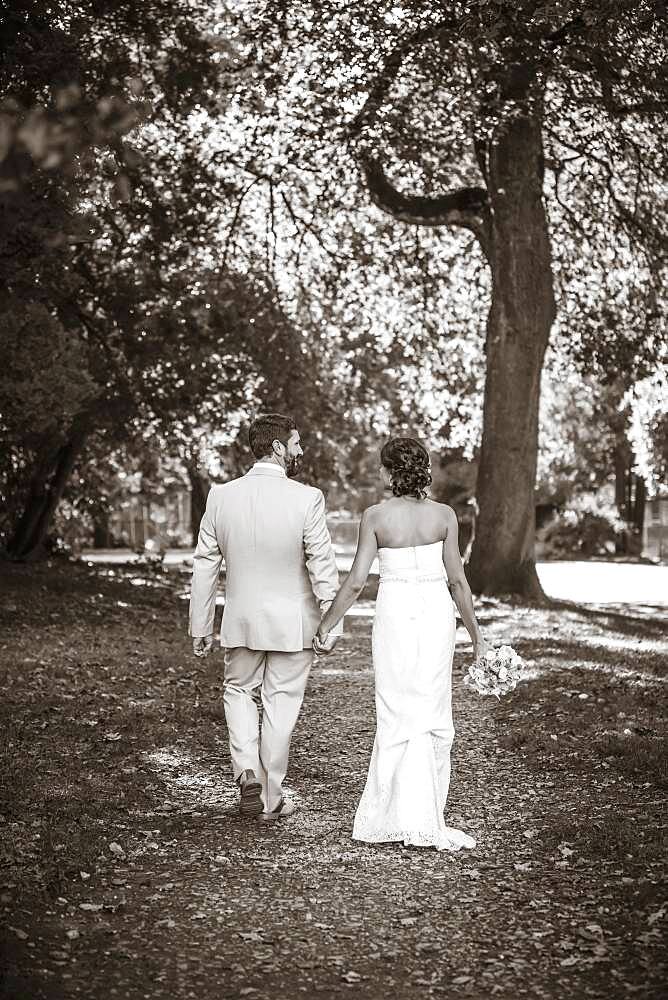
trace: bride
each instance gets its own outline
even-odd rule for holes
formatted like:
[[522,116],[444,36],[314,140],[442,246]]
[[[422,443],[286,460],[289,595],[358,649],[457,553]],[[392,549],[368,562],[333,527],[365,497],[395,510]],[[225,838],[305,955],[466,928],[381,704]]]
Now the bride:
[[461,616],[473,642],[475,657],[487,649],[474,613],[472,598],[459,553],[457,517],[451,507],[427,499],[425,490],[431,482],[429,453],[413,438],[393,438],[381,450],[382,475],[393,497],[366,510],[362,516],[357,549],[352,569],[321,622],[314,643],[317,652],[328,650],[327,636],[359,596],[377,553],[379,559],[380,577],[372,639],[377,727],[366,785],[354,820],[353,839],[372,843],[394,841],[446,850],[475,847],[475,840],[463,832],[445,825],[444,815],[450,779],[450,753],[454,736],[451,702],[451,677],[456,621],[448,581]]

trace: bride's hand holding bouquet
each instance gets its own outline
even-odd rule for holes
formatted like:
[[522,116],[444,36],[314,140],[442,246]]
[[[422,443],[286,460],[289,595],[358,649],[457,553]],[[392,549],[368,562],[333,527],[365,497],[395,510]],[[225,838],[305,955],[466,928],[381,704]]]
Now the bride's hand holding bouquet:
[[524,666],[524,662],[517,652],[510,645],[503,645],[498,649],[490,648],[482,638],[479,642],[474,642],[474,659],[464,679],[464,684],[482,695],[494,695],[498,698],[514,689],[521,677]]
[[473,656],[474,662],[482,659],[489,650],[490,646],[484,638],[482,633],[478,633],[473,642]]

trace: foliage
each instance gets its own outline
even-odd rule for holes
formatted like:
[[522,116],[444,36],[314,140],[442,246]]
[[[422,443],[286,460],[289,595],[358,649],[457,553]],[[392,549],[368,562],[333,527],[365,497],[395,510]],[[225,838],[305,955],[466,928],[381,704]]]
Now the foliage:
[[[247,444],[248,423],[254,412],[271,408],[293,413],[302,430],[305,452],[304,475],[327,488],[331,481],[344,475],[347,468],[346,426],[336,412],[333,401],[337,386],[329,363],[332,353],[313,330],[312,335],[295,325],[278,308],[271,288],[239,278],[223,283],[213,281],[205,288],[206,273],[195,284],[206,301],[196,307],[205,315],[191,341],[186,338],[176,352],[162,325],[157,326],[157,340],[145,350],[146,366],[134,364],[132,377],[136,384],[134,409],[127,408],[127,421],[119,433],[113,426],[99,426],[85,447],[66,492],[69,520],[84,512],[101,518],[115,508],[126,494],[131,472],[140,477],[133,491],[148,499],[160,492],[174,474],[186,485],[193,475],[215,480],[241,474],[254,461]],[[127,354],[120,359],[122,375],[127,375]]]
[[593,492],[609,480],[614,467],[613,458],[615,435],[612,423],[616,414],[615,406],[597,380],[588,374],[584,376],[571,365],[561,363],[553,351],[544,370],[541,391],[541,416],[537,478],[537,498],[539,502],[560,505],[568,504],[577,494]]
[[[559,311],[555,333],[560,350],[588,368],[603,372],[642,367],[660,351],[663,255],[660,219],[665,216],[665,148],[652,122],[665,106],[665,82],[661,72],[663,45],[651,3],[621,10],[607,0],[588,5],[586,15],[573,3],[528,4],[454,3],[447,11],[417,2],[402,5],[302,3],[289,6],[250,2],[237,14],[233,38],[245,68],[225,77],[231,95],[222,122],[198,115],[198,125],[218,167],[219,181],[237,192],[226,211],[225,249],[248,259],[262,252],[281,268],[283,282],[308,288],[320,301],[329,293],[334,314],[373,334],[383,346],[396,337],[408,362],[420,356],[427,338],[447,358],[453,330],[479,333],[490,293],[482,257],[469,233],[410,227],[378,214],[359,185],[359,146],[376,149],[403,190],[439,191],[480,182],[476,143],[514,109],[501,90],[502,71],[511,59],[539,64],[545,89],[543,100],[546,183]],[[375,98],[376,118],[359,116]],[[448,366],[440,378],[454,375]]]
[[[351,342],[349,323],[377,343],[377,356],[433,443],[467,447],[471,454],[479,442],[483,325],[492,295],[486,350],[488,452],[482,451],[478,489],[481,506],[480,551],[499,565],[494,586],[537,586],[526,530],[536,452],[534,376],[511,401],[489,394],[503,376],[511,381],[513,363],[489,359],[499,341],[492,327],[502,317],[533,346],[537,368],[552,317],[553,285],[558,307],[552,342],[563,357],[604,383],[623,371],[630,382],[644,375],[661,355],[661,318],[665,296],[665,254],[661,234],[665,217],[665,147],[654,124],[668,98],[662,66],[667,53],[657,8],[648,2],[620,6],[601,0],[582,10],[580,4],[458,2],[443,8],[414,1],[404,5],[247,2],[233,16],[240,71],[229,78],[230,98],[222,121],[197,118],[224,186],[235,193],[222,217],[224,250],[250,260],[264,253],[288,293],[307,288]],[[524,266],[512,257],[545,225],[546,211],[552,249],[530,259],[540,262],[540,288],[517,303]],[[532,155],[498,153],[507,134],[535,136]],[[522,465],[509,480],[504,469],[517,449],[511,427],[528,426]],[[465,365],[457,364],[456,338],[471,335]],[[533,230],[516,222],[528,204],[535,205]],[[367,350],[357,360],[370,371],[373,360]],[[478,585],[482,582],[483,557],[474,560]],[[505,533],[512,543],[491,553]],[[527,187],[519,169],[533,171]],[[499,180],[502,162],[509,182]]]
[[660,479],[662,438],[661,415],[666,405],[666,391],[660,367],[655,375],[635,382],[633,371],[620,372],[616,379],[582,373],[556,349],[550,353],[544,370],[541,399],[541,432],[538,459],[537,494],[539,502],[568,506],[579,494],[588,494],[617,479],[618,515],[631,519],[630,497],[624,496],[629,487],[625,482],[634,470],[644,478],[649,487]]
[[199,0],[152,0],[139,6],[116,0],[106,3],[103,13],[95,0],[79,0],[75,9],[63,0],[13,3],[0,14],[0,29],[4,56],[0,72],[0,162],[2,166],[1,191],[14,191],[42,172],[77,176],[81,156],[86,172],[96,172],[97,151],[106,147],[122,151],[121,137],[152,111],[152,104],[159,104],[163,113],[208,103],[208,87],[215,77],[219,40],[205,30],[209,6]]
[[70,330],[66,330],[58,320],[43,304],[34,302],[24,306],[14,302],[3,319],[3,365],[0,371],[0,411],[2,423],[1,434],[6,443],[21,441],[26,444],[38,440],[44,435],[54,435],[95,398],[99,388],[92,378],[89,370],[87,345]]
[[[30,402],[20,381],[5,380],[2,403],[8,415],[1,435],[13,462],[0,466],[0,479],[11,493],[2,524],[6,535],[16,522],[38,471],[45,487],[75,419],[87,429],[67,496],[67,519],[108,508],[114,491],[114,465],[122,454],[129,467],[147,461],[158,443],[165,455],[191,469],[203,466],[214,472],[223,447],[230,470],[249,460],[245,446],[233,443],[256,408],[290,409],[312,431],[305,472],[327,484],[334,478],[346,453],[345,430],[354,418],[337,413],[333,402],[340,384],[355,380],[354,369],[316,318],[292,296],[287,309],[280,286],[260,261],[221,260],[211,233],[218,221],[215,199],[227,205],[227,195],[202,152],[194,118],[219,112],[226,85],[212,86],[233,54],[205,5],[158,3],[134,11],[121,2],[99,19],[94,5],[83,4],[75,21],[57,5],[38,7],[30,23],[19,12],[7,19],[8,58],[0,82],[5,107],[0,208],[10,240],[0,268],[10,294],[0,305],[15,326],[24,311],[40,309],[46,323],[62,328],[75,373],[90,391],[83,395],[64,385],[57,364],[38,369],[43,391]],[[7,335],[12,374],[41,362],[30,341]],[[57,432],[49,438],[28,438],[20,428],[34,425],[33,412],[44,405]],[[347,397],[353,405],[358,391],[352,384]]]
[[628,391],[625,400],[630,412],[629,431],[629,438],[635,456],[636,470],[646,483],[650,496],[668,485],[668,367],[662,364],[653,374],[638,382]]
[[[77,552],[84,547],[120,544],[124,548],[130,545],[130,538],[114,539],[108,534],[110,513],[120,513],[134,502],[151,506],[153,518],[171,494],[187,488],[188,482],[186,472],[182,464],[156,446],[155,440],[150,443],[138,434],[109,451],[109,443],[97,432],[90,436],[80,459],[73,471],[54,519],[51,539]],[[170,539],[170,544],[177,546],[190,543],[187,536]]]
[[[178,307],[166,300],[157,300],[145,313],[122,322],[120,314],[109,331],[115,300],[123,311],[122,280],[116,275],[114,283],[96,283],[98,303],[109,297],[109,309],[101,308],[106,322],[84,316],[85,326],[69,333],[66,343],[71,363],[87,394],[70,392],[62,399],[73,415],[88,414],[95,434],[86,457],[99,460],[124,442],[133,450],[142,438],[141,429],[152,423],[165,427],[178,416],[206,410],[236,408],[247,396],[254,371],[248,362],[255,337],[269,337],[269,331],[262,324],[272,322],[268,301],[244,279],[229,277],[208,290],[208,302],[192,295],[182,284]],[[15,484],[7,514],[11,520],[20,509],[32,470],[52,438],[19,433],[11,464],[1,470]],[[13,380],[7,385],[10,414],[19,413],[12,425],[2,428],[8,435],[31,423],[31,405],[17,391],[22,384]],[[14,341],[15,351],[9,369],[12,376],[35,361],[30,336]],[[38,371],[50,394],[58,394],[63,386],[59,367],[54,365]],[[66,419],[56,424],[58,409],[50,420],[57,441],[67,438],[69,424]],[[134,274],[135,287],[142,281],[139,267]],[[48,404],[48,398],[38,398],[34,405]],[[85,478],[79,473],[77,479],[85,490]],[[87,501],[95,503],[95,493],[90,491]],[[91,467],[89,476],[100,478]]]
[[[536,57],[544,74],[546,198],[550,214],[560,308],[555,349],[605,379],[616,366],[643,375],[656,352],[663,258],[657,238],[664,207],[660,184],[665,152],[651,124],[663,101],[662,47],[649,4],[619,12],[600,0],[585,15],[572,3],[529,4],[454,3],[447,12],[425,4],[242,3],[228,9],[183,0],[137,5],[80,3],[74,19],[67,4],[40,2],[1,15],[6,58],[0,73],[0,222],[9,239],[0,259],[2,317],[40,307],[63,331],[90,395],[60,388],[58,369],[42,373],[44,405],[57,396],[69,409],[58,424],[63,438],[73,417],[91,420],[90,445],[79,460],[74,481],[95,500],[91,461],[120,448],[136,454],[158,442],[184,462],[214,469],[219,459],[208,446],[223,424],[241,430],[254,408],[278,401],[312,429],[309,473],[324,485],[351,480],[352,458],[389,431],[411,429],[437,448],[460,448],[471,458],[479,445],[485,361],[484,325],[491,287],[485,258],[471,233],[407,225],[377,212],[360,181],[360,155],[375,150],[401,189],[436,191],[481,183],[476,142],[513,110],[498,85],[510,57]],[[12,518],[16,517],[43,449],[23,441],[12,458]],[[379,79],[379,65],[401,55],[374,117],[359,118]],[[241,468],[248,457],[241,441],[223,444],[229,469]],[[24,427],[31,419],[17,394],[7,404]],[[549,458],[549,477],[563,485],[567,474]]]
[[3,364],[0,376],[0,534],[10,526],[21,501],[25,465],[35,456],[62,441],[63,428],[69,427],[74,417],[97,398],[99,387],[89,371],[87,345],[72,331],[65,328],[43,304],[34,302],[25,305],[14,302],[3,318]]
[[538,542],[542,558],[609,556],[615,554],[621,544],[625,527],[618,515],[594,502],[587,506],[569,507],[558,512],[552,520],[538,534]]
[[[64,383],[63,363],[44,366],[35,376],[41,389],[34,403],[22,393],[23,384],[4,384],[3,411],[10,414],[11,425],[3,423],[0,480],[11,495],[0,527],[5,533],[21,523],[23,534],[18,550],[34,548],[51,515],[56,494],[64,485],[73,456],[94,425],[118,435],[138,403],[137,382],[143,389],[149,367],[145,348],[162,343],[166,322],[155,307],[161,282],[161,222],[164,216],[157,201],[143,198],[143,212],[153,220],[142,229],[146,247],[135,244],[135,252],[150,252],[133,272],[119,258],[117,240],[127,241],[117,206],[128,199],[142,157],[123,139],[131,128],[148,117],[177,119],[199,100],[207,103],[207,87],[215,77],[215,45],[202,33],[202,8],[180,0],[173,4],[157,0],[138,8],[120,1],[107,5],[103,17],[96,2],[78,3],[75,17],[70,5],[38,3],[13,5],[0,16],[4,59],[0,71],[0,226],[4,235],[0,264],[2,345],[14,375],[48,358],[43,350],[35,350],[35,339],[57,329],[53,353],[66,348],[70,373]],[[21,427],[34,426],[33,410],[60,401],[38,420],[53,423],[56,433],[21,435]],[[20,339],[12,331],[36,320],[38,330]],[[177,336],[172,326],[166,349],[173,348]]]

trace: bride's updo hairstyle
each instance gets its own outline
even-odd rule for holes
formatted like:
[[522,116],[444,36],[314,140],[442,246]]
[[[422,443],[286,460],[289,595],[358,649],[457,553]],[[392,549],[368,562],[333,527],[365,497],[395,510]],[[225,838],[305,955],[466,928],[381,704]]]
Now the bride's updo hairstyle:
[[389,440],[381,450],[381,462],[390,475],[392,492],[397,497],[412,496],[418,499],[426,499],[426,489],[432,482],[429,453],[419,441],[413,438],[403,438],[397,437]]

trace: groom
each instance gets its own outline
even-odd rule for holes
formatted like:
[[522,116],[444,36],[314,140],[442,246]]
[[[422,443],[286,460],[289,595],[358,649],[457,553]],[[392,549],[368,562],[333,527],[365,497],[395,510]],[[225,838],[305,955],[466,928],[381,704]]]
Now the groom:
[[[217,583],[223,558],[226,570],[226,593],[221,634],[224,656],[224,704],[234,776],[241,790],[241,814],[274,820],[294,813],[295,805],[283,797],[282,784],[287,772],[290,741],[300,711],[312,659],[312,641],[321,619],[338,591],[338,572],[326,522],[324,496],[319,489],[292,480],[303,454],[297,427],[290,417],[268,412],[251,423],[248,442],[257,461],[245,476],[211,488],[194,556],[189,626],[195,655],[206,656],[212,649]],[[260,736],[257,707],[252,694],[259,686],[264,710]],[[336,640],[334,633],[319,651],[330,652]]]

